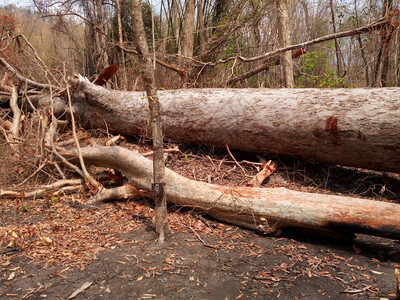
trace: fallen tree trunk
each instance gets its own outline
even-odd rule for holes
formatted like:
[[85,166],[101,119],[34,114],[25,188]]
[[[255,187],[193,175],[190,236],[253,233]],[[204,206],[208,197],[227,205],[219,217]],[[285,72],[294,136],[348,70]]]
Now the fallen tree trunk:
[[[307,160],[313,160],[325,163],[396,172],[400,172],[400,88],[370,89],[352,89],[203,89],[160,91],[159,96],[162,109],[162,119],[165,138],[178,141],[218,146],[228,145],[232,148],[246,151],[277,154]],[[74,82],[73,105],[76,114],[84,125],[97,128],[106,128],[111,131],[127,135],[147,134],[149,115],[146,98],[143,92],[127,92],[111,90],[92,84],[81,77],[76,77]]]
[[[168,202],[203,210],[216,219],[248,228],[270,233],[285,228],[292,227],[328,230],[350,233],[362,233],[391,238],[400,239],[400,205],[389,203],[356,198],[323,194],[314,194],[294,191],[283,188],[266,188],[232,187],[223,186],[190,180],[166,168],[165,179],[166,184],[165,191]],[[82,155],[86,163],[117,169],[128,178],[129,182],[135,186],[150,191],[151,189],[152,167],[152,161],[137,153],[121,147],[98,147],[82,147]],[[76,153],[63,153],[71,159],[76,159]]]

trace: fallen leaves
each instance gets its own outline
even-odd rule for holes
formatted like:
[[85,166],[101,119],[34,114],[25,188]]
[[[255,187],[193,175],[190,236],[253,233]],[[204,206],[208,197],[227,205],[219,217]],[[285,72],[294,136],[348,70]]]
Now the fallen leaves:
[[174,260],[170,258],[167,257],[165,260],[165,263],[168,264],[173,264],[174,262]]
[[[217,260],[226,256],[231,256],[253,266],[242,273],[240,279],[244,287],[254,288],[255,283],[273,291],[278,285],[291,284],[297,280],[317,280],[320,276],[329,279],[344,286],[343,293],[353,294],[362,293],[376,293],[377,288],[370,285],[378,278],[383,276],[382,269],[388,274],[383,262],[381,269],[379,260],[371,259],[374,263],[365,267],[356,255],[347,254],[343,252],[333,253],[331,249],[324,248],[317,252],[312,245],[285,238],[265,238],[271,240],[271,247],[266,247],[255,233],[237,229],[233,226],[215,223],[200,216],[188,214],[183,208],[170,211],[169,218],[172,229],[189,233],[184,239],[171,242],[166,249],[170,252],[158,262],[154,256],[146,255],[130,255],[114,260],[118,267],[126,267],[132,263],[137,273],[133,276],[129,274],[130,280],[142,284],[161,274],[176,275],[194,284],[198,284],[199,280],[195,273],[197,262],[209,257],[209,253],[215,254]],[[11,280],[10,284],[21,280],[23,272],[18,270],[12,271],[10,266],[11,255],[18,255],[30,258],[35,262],[50,264],[62,264],[68,267],[51,273],[59,280],[70,279],[69,274],[63,272],[70,266],[75,266],[84,270],[88,263],[96,259],[100,251],[117,248],[121,245],[136,243],[137,240],[122,239],[121,236],[134,230],[140,226],[150,226],[154,213],[153,209],[147,207],[148,203],[132,202],[106,204],[95,210],[80,209],[69,205],[66,198],[60,198],[56,201],[38,200],[22,204],[30,207],[28,212],[14,210],[17,217],[6,222],[7,226],[0,228],[1,242],[10,246],[10,257],[4,259],[0,255],[0,268],[8,269],[3,278]],[[190,261],[177,249],[191,244],[202,251],[193,255]],[[234,265],[228,259],[221,269],[230,273]],[[265,257],[274,260],[266,266],[254,263]],[[35,286],[27,293],[36,293],[40,291],[40,287]],[[204,247],[207,241],[218,247]],[[169,285],[170,289],[182,290],[179,286]],[[129,277],[123,272],[120,278]],[[4,209],[5,205],[0,203],[0,209]],[[8,202],[8,209],[14,209]],[[134,214],[143,218],[133,218]]]
[[48,246],[49,246],[53,244],[53,241],[47,236],[45,236],[41,234],[39,234],[38,237],[39,241],[43,244],[41,245]]
[[15,272],[12,272],[7,279],[9,281],[13,279],[14,279],[14,278],[16,274]]
[[[36,262],[43,262],[49,264],[60,264],[78,266],[82,268],[95,259],[98,252],[123,243],[123,240],[116,236],[122,233],[129,232],[141,225],[132,218],[132,212],[142,208],[132,203],[107,204],[96,210],[79,209],[69,206],[66,197],[62,197],[62,201],[47,201],[46,199],[24,200],[23,205],[28,205],[31,209],[27,213],[16,208],[23,204],[14,202],[0,202],[0,210],[8,211],[10,215],[17,215],[12,219],[8,220],[7,225],[0,228],[0,236],[3,236],[1,243],[6,243],[7,248],[14,248],[21,251],[14,254],[27,257],[32,259]],[[5,264],[0,264],[0,268],[4,268]],[[19,222],[22,217],[25,222]]]
[[[8,235],[10,236],[10,241],[8,245],[7,246],[8,248],[12,248],[16,247],[19,243],[18,242],[19,237],[15,231],[10,231],[12,232]],[[7,239],[7,235],[6,233],[6,237]]]

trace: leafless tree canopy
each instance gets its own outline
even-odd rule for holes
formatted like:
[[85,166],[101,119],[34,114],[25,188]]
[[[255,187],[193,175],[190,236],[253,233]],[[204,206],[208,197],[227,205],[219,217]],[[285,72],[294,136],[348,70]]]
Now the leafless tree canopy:
[[[344,5],[336,1],[277,1],[273,2],[208,0],[188,1],[162,0],[153,7],[151,1],[142,1],[143,19],[151,57],[157,61],[156,72],[157,86],[164,88],[199,87],[280,87],[284,86],[303,87],[336,87],[395,86],[399,84],[399,47],[397,30],[398,20],[397,3],[393,0],[362,2],[355,0],[352,5]],[[61,3],[56,1],[34,0],[30,9],[21,9],[11,6],[1,8],[4,16],[11,16],[15,21],[14,27],[18,26],[58,79],[62,76],[63,61],[68,72],[78,72],[93,80],[104,67],[117,63],[120,67],[118,75],[112,82],[113,88],[132,90],[143,89],[140,68],[133,42],[132,19],[129,0],[65,1]],[[23,58],[19,62],[20,50],[31,59],[31,50],[20,42],[15,29],[7,30],[7,19],[2,17],[3,29],[2,36],[7,35],[17,42],[12,48],[8,47],[6,40],[2,39],[2,47],[8,48],[7,55],[10,62],[28,74],[34,72],[39,80],[48,83],[43,77],[43,67],[35,68]],[[305,54],[291,61],[289,52],[282,52],[282,65],[262,55],[270,53],[278,57],[275,49],[304,44]],[[386,18],[384,24],[340,37],[340,33],[362,27],[382,18]],[[308,44],[308,42],[332,34],[339,34],[321,42]]]

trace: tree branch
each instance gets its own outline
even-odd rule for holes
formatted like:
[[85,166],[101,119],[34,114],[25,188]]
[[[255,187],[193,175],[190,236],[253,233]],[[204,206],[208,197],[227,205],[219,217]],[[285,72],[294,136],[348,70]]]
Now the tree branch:
[[35,87],[43,89],[49,89],[51,88],[55,90],[60,91],[61,89],[60,87],[48,84],[39,83],[29,79],[20,74],[16,69],[7,62],[4,58],[0,57],[0,64],[1,64],[10,72],[18,78],[21,82],[25,82],[29,85],[33,87]]
[[[278,58],[274,58],[276,59],[270,59],[266,61],[262,64],[255,68],[236,77],[229,80],[228,79],[227,85],[229,85],[242,81],[255,75],[263,71],[267,71],[270,67],[279,65],[280,63],[280,59]],[[292,52],[292,58],[294,59],[306,53],[306,51],[302,48],[301,48]]]
[[329,40],[351,36],[367,32],[378,30],[387,24],[390,23],[393,17],[384,17],[376,21],[367,25],[351,30],[333,34],[326,35],[307,42],[301,43],[278,49],[271,51],[261,55],[249,58],[244,57],[240,56],[229,57],[225,59],[221,59],[215,62],[211,62],[203,63],[200,65],[213,66],[223,63],[226,63],[233,60],[240,60],[244,62],[252,62],[271,57],[281,53],[302,48],[327,41]]
[[[156,63],[168,69],[178,73],[181,77],[182,79],[186,78],[187,74],[187,71],[172,64],[167,63],[162,60],[156,58]],[[138,52],[134,49],[127,48],[119,44],[115,44],[115,46],[120,48],[122,50],[127,53],[131,53],[137,55],[138,55]],[[150,55],[149,58],[153,59]]]

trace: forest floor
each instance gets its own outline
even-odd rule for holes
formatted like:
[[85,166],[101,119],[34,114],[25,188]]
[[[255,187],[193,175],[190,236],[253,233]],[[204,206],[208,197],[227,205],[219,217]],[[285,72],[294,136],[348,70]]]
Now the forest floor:
[[[111,202],[95,207],[85,207],[74,200],[84,198],[88,191],[80,191],[74,194],[58,195],[51,194],[37,199],[0,199],[0,299],[250,299],[393,299],[395,295],[394,268],[400,268],[400,245],[397,241],[359,234],[353,239],[330,236],[322,233],[288,231],[277,237],[267,236],[207,218],[203,213],[176,206],[169,207],[169,224],[174,232],[163,245],[157,243],[153,225],[154,210],[152,202],[147,199]],[[270,187],[284,187],[310,192],[352,195],[380,201],[400,202],[400,179],[398,175],[291,160],[278,160],[279,169],[263,185]],[[234,156],[242,168],[238,167],[226,150],[180,145],[180,152],[169,154],[167,166],[186,177],[226,185],[243,185],[257,173],[257,165],[245,161],[258,162],[258,158],[250,154],[234,152]],[[27,170],[7,160],[4,147],[0,177],[0,187],[4,189],[28,176]]]

